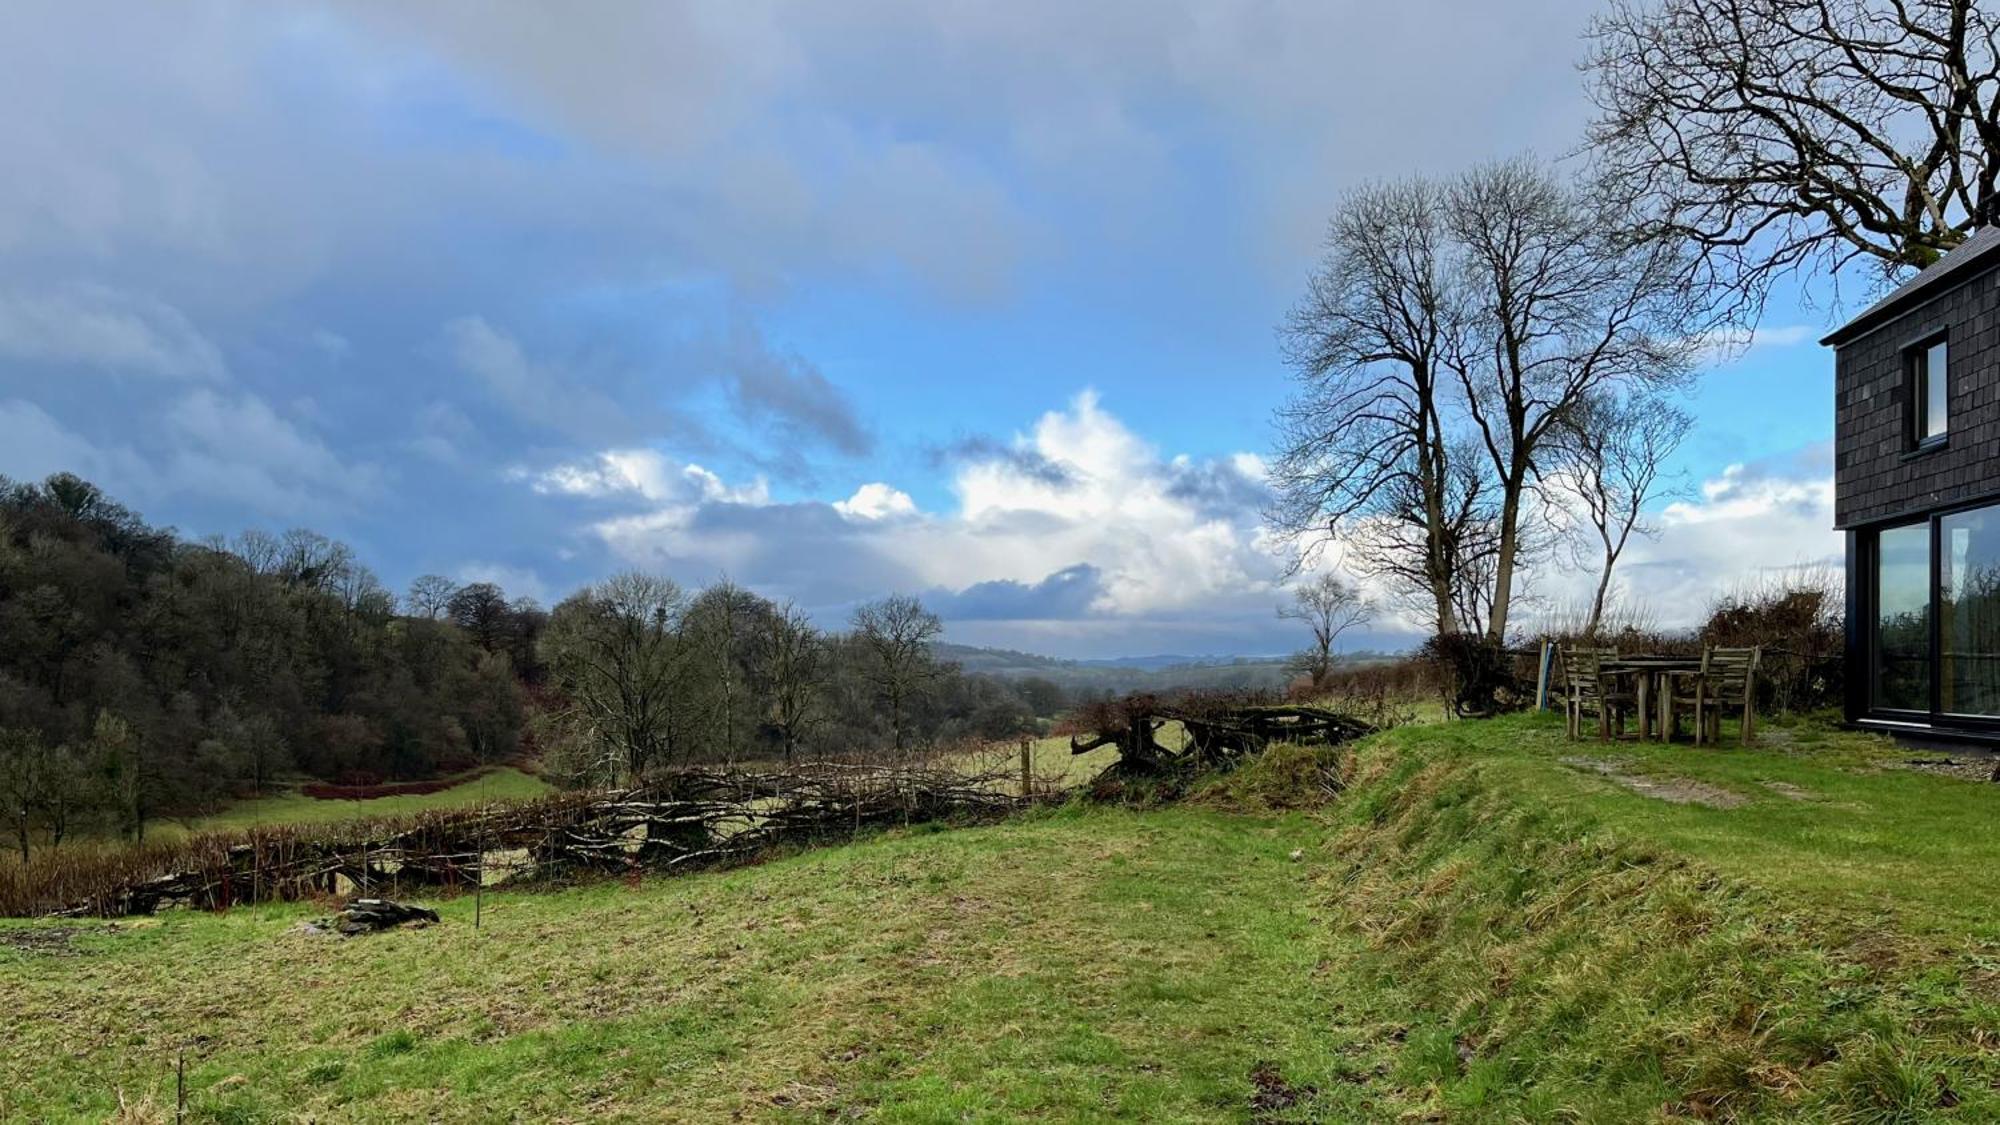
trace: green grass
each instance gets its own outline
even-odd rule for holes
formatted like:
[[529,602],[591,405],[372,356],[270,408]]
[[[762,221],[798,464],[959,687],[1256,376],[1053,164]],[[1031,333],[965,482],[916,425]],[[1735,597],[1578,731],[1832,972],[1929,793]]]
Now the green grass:
[[0,1118],[98,1119],[124,1098],[167,1104],[174,1048],[188,1041],[197,1120],[269,1120],[300,1112],[337,1120],[672,1119],[783,1118],[853,1110],[893,1121],[1129,1118],[1159,1122],[1248,1119],[1260,1066],[1297,1090],[1318,1086],[1313,1113],[1367,1116],[1376,1094],[1351,1080],[1382,1064],[1386,1030],[1355,1024],[1336,1005],[1337,980],[1326,972],[1352,945],[1316,914],[1309,866],[1289,856],[1324,837],[1313,820],[1174,810],[1141,813],[1064,812],[983,829],[901,834],[720,875],[489,898],[485,930],[473,931],[470,900],[444,903],[444,925],[345,942],[289,932],[307,910],[260,907],[219,917],[176,915],[75,938],[75,957],[0,949],[0,991],[10,996],[9,1033],[0,1039]]
[[[2000,880],[1987,874],[2000,871],[2000,787],[1899,768],[1908,758],[1936,756],[1901,750],[1885,739],[1807,721],[1758,728],[1758,742],[1745,749],[1729,728],[1721,747],[1565,738],[1559,720],[1516,718],[1493,724],[1461,723],[1397,732],[1402,743],[1434,753],[1473,755],[1488,764],[1491,783],[1516,792],[1522,802],[1590,819],[1626,839],[1645,840],[1857,927],[1883,925],[1944,940],[2000,941]],[[1562,761],[1577,757],[1619,761],[1622,773],[1707,783],[1746,802],[1728,809],[1661,801]]]
[[[0,1120],[97,1120],[130,1104],[129,1120],[171,1120],[171,1060],[187,1045],[193,1120],[772,1120],[856,1116],[892,1121],[1521,1121],[1772,1120],[1885,1123],[2000,1119],[2000,880],[1994,880],[2000,788],[1903,771],[1886,743],[1809,724],[1778,726],[1753,750],[1568,742],[1553,718],[1407,726],[1339,754],[1280,751],[1173,807],[1140,812],[1071,806],[984,828],[900,832],[731,872],[488,897],[485,930],[472,930],[470,900],[443,902],[444,925],[343,942],[293,932],[312,909],[273,907],[125,922],[112,931],[61,923],[1,924]],[[1622,775],[1696,782],[1742,798],[1733,808],[1672,804],[1564,759],[1618,758]],[[1332,769],[1346,786],[1332,805],[1295,799]],[[1045,740],[1036,761],[1069,765],[1066,742]]]
[[[1757,750],[1566,742],[1555,719],[1522,718],[1399,730],[1359,751],[1326,885],[1347,924],[1369,944],[1348,970],[1375,987],[1375,1003],[1409,1012],[1412,1026],[1395,1074],[1406,1088],[1429,1088],[1433,1108],[1456,1121],[1628,1121],[1668,1117],[1889,1123],[2000,1118],[2000,957],[1991,920],[1997,898],[1992,835],[1971,830],[2000,816],[2000,788],[1885,768],[1901,756],[1881,741],[1805,725],[1779,730]],[[1563,762],[1581,755],[1628,758],[1627,772],[1702,782],[1745,798],[1732,809],[1670,803]],[[1798,801],[1770,789],[1773,781],[1797,788]]]
[[148,824],[148,834],[171,837],[191,831],[231,831],[270,825],[325,823],[380,816],[396,816],[435,809],[464,807],[492,801],[520,800],[543,796],[554,789],[541,779],[513,767],[501,767],[483,776],[431,794],[389,796],[363,800],[323,799],[309,797],[293,791],[234,802],[218,812],[189,822],[163,821]]

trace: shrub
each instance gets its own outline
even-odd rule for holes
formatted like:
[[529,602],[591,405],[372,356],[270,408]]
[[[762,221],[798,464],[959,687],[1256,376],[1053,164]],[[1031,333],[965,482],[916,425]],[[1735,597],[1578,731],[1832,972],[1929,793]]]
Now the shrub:
[[1703,644],[1733,647],[1762,646],[1760,703],[1767,708],[1788,711],[1823,707],[1839,700],[1844,680],[1844,601],[1835,576],[1823,567],[1790,571],[1727,594],[1714,603],[1699,636]]

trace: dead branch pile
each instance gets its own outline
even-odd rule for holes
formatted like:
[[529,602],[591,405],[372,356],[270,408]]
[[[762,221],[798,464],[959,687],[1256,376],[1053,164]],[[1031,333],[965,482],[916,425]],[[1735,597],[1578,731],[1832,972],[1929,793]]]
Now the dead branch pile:
[[[1152,695],[1140,694],[1092,705],[1078,716],[1090,734],[1071,736],[1072,754],[1083,754],[1110,744],[1118,748],[1121,760],[1108,771],[1131,777],[1165,776],[1225,765],[1277,742],[1323,741],[1335,744],[1373,732],[1370,725],[1350,716],[1318,707],[1248,703],[1228,697],[1193,696],[1171,701]],[[1180,724],[1185,744],[1175,749],[1160,742],[1160,731],[1172,721]]]
[[577,874],[691,870],[745,862],[778,847],[844,840],[870,828],[942,820],[976,820],[997,817],[1025,803],[990,777],[927,765],[897,766],[825,762],[766,772],[687,770],[667,774],[638,789],[572,794],[478,809],[438,811],[405,818],[203,835],[182,842],[97,852],[47,850],[30,863],[0,867],[0,914],[22,916],[49,914],[109,916],[148,914],[170,905],[217,911],[238,904],[420,888],[450,888],[526,878],[561,878]]

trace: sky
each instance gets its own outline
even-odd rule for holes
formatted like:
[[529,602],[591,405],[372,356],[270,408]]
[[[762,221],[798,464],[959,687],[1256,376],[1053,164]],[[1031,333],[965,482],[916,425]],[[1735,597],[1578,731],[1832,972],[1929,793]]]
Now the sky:
[[[15,4],[0,55],[0,342],[0,476],[79,472],[149,518],[192,536],[306,526],[349,542],[393,590],[424,572],[489,582],[548,604],[616,570],[641,567],[696,585],[726,576],[838,627],[857,603],[894,591],[919,595],[945,618],[949,640],[1069,656],[1280,653],[1303,642],[1277,617],[1286,559],[1259,524],[1273,414],[1290,385],[1274,332],[1318,256],[1320,232],[1343,191],[1375,178],[1450,174],[1486,159],[1572,153],[1591,112],[1576,66],[1593,3],[964,2],[487,4],[94,4]],[[1717,358],[1689,398],[1700,424],[1676,463],[1685,488],[1652,515],[1660,534],[1627,552],[1622,595],[1661,625],[1690,623],[1715,595],[1791,566],[1831,560],[1831,356],[1815,342],[1842,307],[1811,290],[1780,295],[1749,345]],[[1554,613],[1589,586],[1585,567],[1540,567],[1533,594]],[[1353,645],[1407,645],[1419,627],[1386,611]]]

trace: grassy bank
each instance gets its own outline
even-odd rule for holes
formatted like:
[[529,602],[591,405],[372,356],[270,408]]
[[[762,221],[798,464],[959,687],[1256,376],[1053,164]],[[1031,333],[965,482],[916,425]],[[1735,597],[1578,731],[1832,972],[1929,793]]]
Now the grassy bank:
[[[0,1118],[99,1119],[119,1104],[168,1108],[174,1051],[188,1044],[193,1120],[265,1120],[718,1119],[862,1114],[889,1120],[1633,1120],[1980,1121],[1998,1116],[2000,973],[1991,834],[2000,788],[1908,772],[1877,742],[1805,726],[1775,729],[1765,748],[1744,752],[1565,742],[1555,722],[1526,718],[1400,729],[1331,764],[1286,750],[1168,810],[1067,809],[980,829],[901,833],[727,873],[488,898],[486,929],[472,930],[470,901],[444,902],[444,925],[345,942],[294,932],[309,910],[275,907],[89,927],[0,923],[0,993],[13,999],[0,1044]],[[1347,781],[1340,800],[1317,808],[1309,795],[1333,763]]]
[[1370,950],[1350,965],[1385,1007],[1410,1013],[1412,1026],[1394,1073],[1454,1120],[1634,1120],[1664,1117],[1876,1122],[1993,1119],[2000,1114],[2000,949],[1994,946],[2000,788],[1896,769],[1905,756],[1876,740],[1805,726],[1777,729],[1761,748],[1720,750],[1567,742],[1550,720],[1406,729],[1362,749],[1326,879],[1339,915]]

